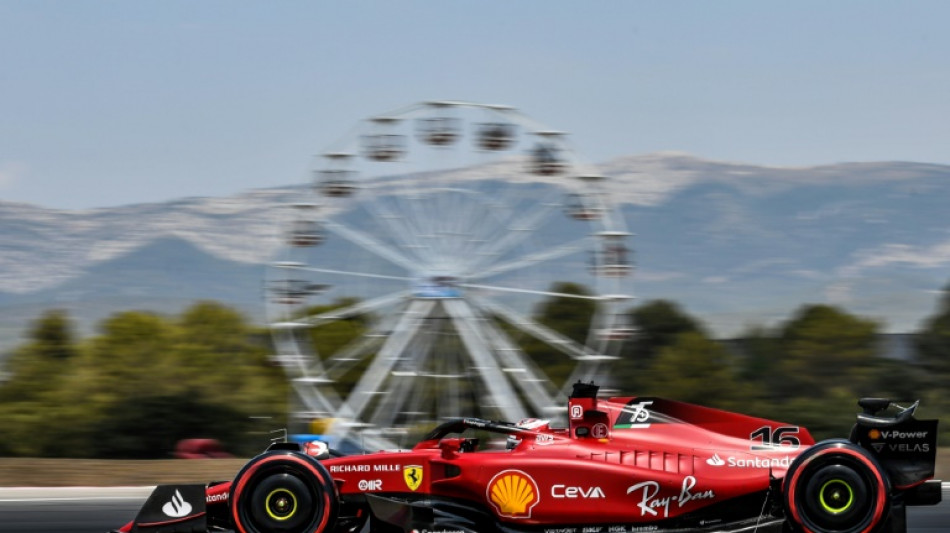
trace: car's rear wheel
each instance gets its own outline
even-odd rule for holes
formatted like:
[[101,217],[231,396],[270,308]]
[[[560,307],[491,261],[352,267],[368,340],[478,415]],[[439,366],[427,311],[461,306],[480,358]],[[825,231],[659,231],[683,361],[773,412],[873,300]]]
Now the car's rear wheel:
[[799,530],[816,533],[869,533],[876,530],[885,522],[890,506],[890,483],[879,464],[867,451],[843,440],[834,440],[817,444],[798,456],[789,469],[784,484],[784,500],[786,513],[792,525]]
[[320,462],[306,455],[290,451],[274,451],[257,456],[246,464],[233,480],[230,498],[232,519],[236,533],[324,533],[334,526],[338,509],[338,500],[332,478]]

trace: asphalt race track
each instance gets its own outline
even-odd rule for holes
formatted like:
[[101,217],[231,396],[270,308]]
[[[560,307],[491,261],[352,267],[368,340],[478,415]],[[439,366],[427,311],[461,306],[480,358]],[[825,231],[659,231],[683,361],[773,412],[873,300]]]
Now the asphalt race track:
[[20,489],[0,488],[0,533],[78,532],[89,533],[103,533],[109,529],[121,526],[134,516],[150,491],[141,487],[100,489],[88,488],[46,489],[42,488]]
[[[32,489],[24,491],[15,489],[0,489],[0,533],[104,533],[110,529],[121,526],[133,517],[151,490],[140,488],[110,488],[106,489]],[[950,532],[950,484],[943,483],[943,501],[939,506],[911,508],[908,512],[908,531],[912,533]]]

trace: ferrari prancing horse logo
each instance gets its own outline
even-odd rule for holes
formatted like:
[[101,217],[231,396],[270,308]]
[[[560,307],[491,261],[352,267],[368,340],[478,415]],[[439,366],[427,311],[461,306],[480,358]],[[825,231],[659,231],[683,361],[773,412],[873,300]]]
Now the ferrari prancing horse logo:
[[413,491],[415,491],[420,487],[423,477],[423,467],[419,465],[407,465],[403,467],[404,479],[408,488]]

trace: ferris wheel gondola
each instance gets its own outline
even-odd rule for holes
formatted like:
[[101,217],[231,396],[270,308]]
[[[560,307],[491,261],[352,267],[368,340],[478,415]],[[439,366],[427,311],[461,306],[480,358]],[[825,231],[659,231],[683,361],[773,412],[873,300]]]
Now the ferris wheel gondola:
[[352,168],[353,164],[354,154],[341,152],[330,152],[323,155],[323,163],[314,173],[316,180],[315,186],[318,191],[325,196],[332,198],[344,198],[353,194],[356,189],[356,171]]

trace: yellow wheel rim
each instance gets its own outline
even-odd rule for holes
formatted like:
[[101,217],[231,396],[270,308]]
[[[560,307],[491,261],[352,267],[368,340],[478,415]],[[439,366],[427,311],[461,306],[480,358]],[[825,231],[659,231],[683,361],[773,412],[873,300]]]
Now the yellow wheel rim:
[[854,494],[850,484],[840,479],[832,479],[823,484],[819,492],[819,498],[822,508],[827,512],[833,514],[840,514],[845,512],[850,509],[854,502]]
[[269,517],[276,521],[284,521],[289,519],[295,515],[297,508],[297,501],[295,496],[290,490],[283,488],[279,488],[270,492],[265,499],[265,505],[266,511]]

